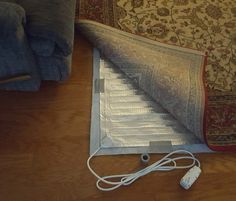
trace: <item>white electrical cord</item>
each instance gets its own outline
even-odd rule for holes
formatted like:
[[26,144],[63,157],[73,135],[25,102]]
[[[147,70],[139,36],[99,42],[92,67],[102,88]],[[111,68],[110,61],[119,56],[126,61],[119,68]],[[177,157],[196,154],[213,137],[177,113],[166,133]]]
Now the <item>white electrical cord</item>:
[[[87,166],[91,173],[98,179],[96,183],[97,188],[102,191],[111,191],[116,189],[122,186],[127,186],[131,184],[139,178],[144,176],[154,171],[169,171],[177,169],[198,168],[200,171],[200,163],[198,159],[190,152],[185,150],[180,150],[174,151],[168,154],[160,160],[145,168],[133,173],[127,174],[113,175],[101,177],[91,168],[90,163],[91,160],[99,150],[99,149],[93,153],[88,159],[87,162]],[[178,166],[176,161],[183,160],[185,159],[190,160],[193,162],[191,164],[187,165]],[[184,183],[182,186],[186,189],[190,188],[192,184],[181,182]],[[105,184],[111,185],[111,187],[103,187],[99,184],[102,182]],[[188,154],[184,156],[182,156],[170,157],[175,154]],[[192,183],[196,180],[199,175],[194,175],[194,180],[195,179]],[[111,181],[115,179],[118,181]],[[193,176],[191,175],[190,175],[191,179]],[[185,177],[186,179],[186,174]]]

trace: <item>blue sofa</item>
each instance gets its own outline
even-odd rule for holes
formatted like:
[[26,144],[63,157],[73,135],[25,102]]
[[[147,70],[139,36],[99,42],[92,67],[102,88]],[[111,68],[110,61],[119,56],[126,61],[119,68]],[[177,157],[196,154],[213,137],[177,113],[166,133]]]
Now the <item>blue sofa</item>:
[[59,81],[68,79],[71,71],[71,60],[73,48],[74,30],[74,24],[76,0],[0,0],[0,89],[28,91],[35,91],[39,89],[41,80],[54,80]]

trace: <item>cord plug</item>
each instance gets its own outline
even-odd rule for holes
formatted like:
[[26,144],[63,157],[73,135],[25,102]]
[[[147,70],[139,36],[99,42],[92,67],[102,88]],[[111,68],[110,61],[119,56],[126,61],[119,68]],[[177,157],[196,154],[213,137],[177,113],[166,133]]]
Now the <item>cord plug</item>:
[[150,160],[150,155],[146,153],[145,153],[141,155],[141,159],[140,157],[142,163],[144,164],[148,164],[148,163]]
[[180,184],[184,189],[188,190],[198,178],[199,177],[201,173],[201,169],[197,166],[195,166],[191,168],[183,177],[180,182]]

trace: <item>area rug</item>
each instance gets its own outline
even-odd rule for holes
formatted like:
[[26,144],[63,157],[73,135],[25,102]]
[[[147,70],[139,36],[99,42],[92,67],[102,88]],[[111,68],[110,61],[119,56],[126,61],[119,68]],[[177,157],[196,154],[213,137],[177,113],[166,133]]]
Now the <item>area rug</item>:
[[148,94],[184,126],[212,149],[218,151],[236,151],[236,27],[236,2],[232,0],[219,1],[207,0],[174,0],[170,1],[164,0],[80,0],[77,22],[79,28],[100,51],[104,57],[121,69],[139,87]]

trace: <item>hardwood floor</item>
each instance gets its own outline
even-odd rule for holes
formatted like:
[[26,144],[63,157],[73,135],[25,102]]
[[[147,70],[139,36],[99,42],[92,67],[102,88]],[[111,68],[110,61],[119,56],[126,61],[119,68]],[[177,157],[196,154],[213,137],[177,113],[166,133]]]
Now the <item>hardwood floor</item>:
[[[7,92],[0,92],[0,201],[96,201],[136,201],[140,200],[173,201],[187,200],[196,201],[223,201],[236,200],[236,154],[202,154],[198,156],[202,164],[203,172],[196,184],[188,191],[182,190],[178,183],[186,171],[182,170],[165,173],[154,173],[142,178],[129,187],[123,187],[113,192],[104,193],[97,190],[95,186],[95,178],[91,175],[86,166],[86,161],[88,157],[91,98],[92,60],[92,47],[78,34],[75,41],[75,49],[73,57],[73,72],[70,80],[62,84],[51,82],[44,83],[39,92],[33,93]],[[124,173],[139,168],[139,156],[134,155],[130,156],[108,156],[95,158],[92,163],[100,174]],[[152,160],[158,159],[162,155],[153,155]]]

